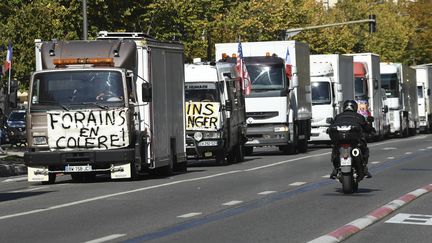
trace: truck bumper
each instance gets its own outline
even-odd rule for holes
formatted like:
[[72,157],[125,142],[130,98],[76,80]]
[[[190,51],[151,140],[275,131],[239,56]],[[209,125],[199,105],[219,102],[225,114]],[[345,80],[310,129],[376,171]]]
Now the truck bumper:
[[186,150],[187,158],[190,159],[214,158],[217,152],[222,151],[224,148],[224,141],[221,139],[203,140],[199,142],[194,141],[192,138],[187,138],[186,143]]
[[[28,181],[48,181],[48,174],[53,173],[64,173],[87,172],[102,172],[111,173],[111,177],[114,179],[131,177],[131,167],[135,159],[135,150],[132,148],[123,148],[125,149],[107,150],[100,150],[94,151],[90,150],[76,151],[52,151],[30,152],[24,153],[24,161],[26,166],[28,166]],[[78,167],[82,168],[86,167],[86,169],[82,171],[75,171],[70,169]]]
[[265,124],[263,125],[249,125],[247,128],[247,141],[245,146],[249,147],[256,146],[271,146],[286,145],[291,142],[289,133],[288,128],[284,131],[279,132],[275,132],[275,127],[280,127],[280,125],[270,124]]
[[311,136],[309,142],[313,142],[317,143],[322,142],[329,142],[330,140],[330,138],[327,132],[328,127],[313,127],[311,130]]

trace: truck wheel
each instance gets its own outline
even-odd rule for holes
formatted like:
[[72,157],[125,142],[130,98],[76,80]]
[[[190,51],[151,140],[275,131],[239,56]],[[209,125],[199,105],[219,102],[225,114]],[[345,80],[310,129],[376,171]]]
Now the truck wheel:
[[49,179],[48,181],[43,181],[42,184],[45,185],[54,184],[56,180],[56,175],[55,173],[51,173],[48,175]]
[[187,171],[187,161],[183,161],[185,162],[176,163],[176,165],[174,169],[176,170],[174,171],[180,171],[178,172],[186,173]]
[[215,153],[217,154],[216,155],[215,159],[217,164],[220,165],[224,166],[228,164],[225,154],[225,152],[223,151],[219,151]]
[[296,147],[294,145],[290,144],[287,145],[279,146],[279,148],[284,154],[288,155],[292,155],[296,153]]
[[251,156],[253,153],[253,147],[244,147],[244,152],[246,156]]
[[301,153],[306,153],[308,150],[308,144],[307,140],[303,139],[304,140],[299,140],[298,143],[298,151]]
[[245,148],[243,144],[238,144],[236,147],[236,154],[235,152],[236,161],[237,163],[245,161],[244,160],[244,154],[245,156],[244,151],[245,153],[244,148]]

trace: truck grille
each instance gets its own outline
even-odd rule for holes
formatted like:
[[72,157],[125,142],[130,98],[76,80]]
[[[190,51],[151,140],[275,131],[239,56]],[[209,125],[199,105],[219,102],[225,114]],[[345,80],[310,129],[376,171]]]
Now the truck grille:
[[280,114],[276,111],[277,112],[247,112],[246,114],[248,118],[250,117],[254,119],[267,119],[271,118],[276,117]]

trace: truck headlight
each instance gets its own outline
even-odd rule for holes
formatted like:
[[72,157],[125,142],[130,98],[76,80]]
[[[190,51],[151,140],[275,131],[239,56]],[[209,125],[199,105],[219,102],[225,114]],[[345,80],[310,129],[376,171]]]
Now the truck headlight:
[[288,126],[277,126],[275,127],[274,128],[274,132],[288,132]]
[[43,145],[47,144],[47,138],[44,136],[40,136],[36,137],[33,137],[33,144],[36,145]]
[[194,139],[197,141],[201,141],[203,137],[203,134],[200,132],[195,132],[194,135]]
[[203,138],[206,139],[217,139],[221,138],[221,133],[217,132],[207,132],[203,133]]

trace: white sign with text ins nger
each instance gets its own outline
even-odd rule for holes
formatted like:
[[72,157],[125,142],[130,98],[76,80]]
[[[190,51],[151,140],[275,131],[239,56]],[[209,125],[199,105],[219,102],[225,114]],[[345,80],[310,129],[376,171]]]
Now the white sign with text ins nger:
[[91,149],[105,149],[120,148],[129,146],[128,124],[127,107],[121,109],[74,111],[50,111],[47,113],[48,137],[48,143],[51,150],[68,150]]
[[221,126],[220,115],[220,103],[216,102],[186,102],[186,130],[198,130],[211,131],[215,131],[219,130]]

